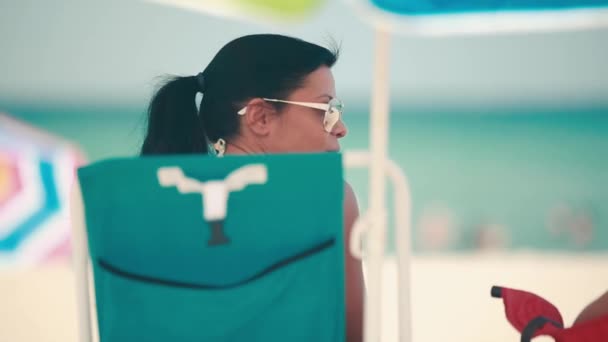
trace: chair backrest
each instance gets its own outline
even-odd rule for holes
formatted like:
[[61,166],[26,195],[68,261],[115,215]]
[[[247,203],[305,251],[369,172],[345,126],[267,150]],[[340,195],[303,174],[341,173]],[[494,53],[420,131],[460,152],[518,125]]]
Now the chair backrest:
[[134,339],[149,341],[265,341],[274,340],[297,341],[339,341],[344,339],[345,328],[342,159],[340,154],[302,154],[292,155],[228,156],[223,158],[192,156],[146,157],[107,160],[79,169],[78,173],[90,260],[92,265],[100,342]]

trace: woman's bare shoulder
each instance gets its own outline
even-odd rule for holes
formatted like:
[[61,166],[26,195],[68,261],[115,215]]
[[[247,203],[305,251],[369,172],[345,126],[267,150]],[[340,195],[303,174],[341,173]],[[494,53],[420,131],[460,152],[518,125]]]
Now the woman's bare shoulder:
[[350,228],[356,219],[359,215],[359,211],[358,202],[354,191],[351,185],[346,181],[344,183],[344,206],[345,222],[346,226]]
[[579,315],[576,319],[574,325],[575,325],[591,320],[608,315],[608,291],[607,291],[597,299],[590,303],[585,308]]

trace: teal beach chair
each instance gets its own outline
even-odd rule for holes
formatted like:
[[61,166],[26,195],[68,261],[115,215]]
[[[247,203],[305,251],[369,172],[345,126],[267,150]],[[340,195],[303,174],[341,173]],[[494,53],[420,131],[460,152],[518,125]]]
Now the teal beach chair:
[[345,333],[344,254],[342,202],[343,198],[343,180],[342,161],[340,154],[229,156],[223,158],[186,156],[132,158],[106,160],[79,169],[73,198],[74,256],[77,270],[81,341],[90,341],[96,329],[100,341],[343,341]]
[[[369,233],[385,237],[387,224],[381,224],[386,213],[362,212],[347,241],[343,241],[343,168],[367,168],[375,160],[368,152],[348,152],[343,155],[328,154],[207,157],[203,156],[180,156],[110,159],[79,169],[72,201],[73,251],[77,284],[80,341],[92,341],[96,335],[101,342],[139,339],[150,341],[231,341],[236,340],[343,341],[345,337],[344,245],[348,246],[348,253],[367,262],[365,315],[381,311],[382,272],[375,259],[364,259],[363,241],[380,251],[385,248],[385,239],[369,239]],[[397,294],[400,303],[398,316],[410,321],[410,198],[408,182],[401,169],[392,161],[386,160],[385,176],[390,179],[394,191],[395,219],[396,256],[398,269]],[[411,333],[409,325],[397,327],[407,335]]]

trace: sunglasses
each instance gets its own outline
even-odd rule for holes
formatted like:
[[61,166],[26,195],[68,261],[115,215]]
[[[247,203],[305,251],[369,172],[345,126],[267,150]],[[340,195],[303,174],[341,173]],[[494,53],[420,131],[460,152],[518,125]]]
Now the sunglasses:
[[[326,132],[330,133],[333,129],[337,122],[341,120],[343,110],[344,106],[342,102],[338,99],[332,98],[329,103],[322,103],[304,102],[281,100],[275,99],[263,98],[263,100],[270,102],[277,102],[284,103],[306,107],[325,111],[323,125]],[[239,115],[243,115],[246,113],[247,107],[243,107],[238,113]]]

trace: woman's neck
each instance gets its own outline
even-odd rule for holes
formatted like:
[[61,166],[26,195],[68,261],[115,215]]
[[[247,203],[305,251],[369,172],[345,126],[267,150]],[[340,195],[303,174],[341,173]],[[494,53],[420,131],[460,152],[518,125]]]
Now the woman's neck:
[[234,155],[243,154],[261,154],[265,153],[263,148],[254,144],[249,144],[239,139],[238,140],[232,141],[226,143],[226,147],[225,154],[236,154]]

